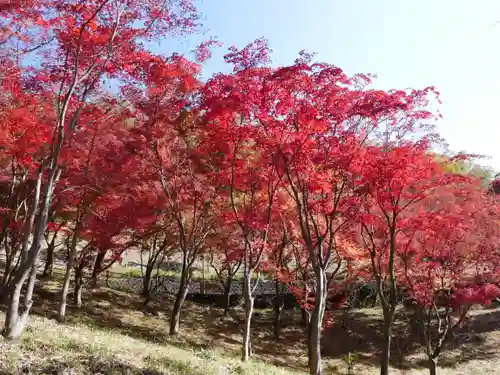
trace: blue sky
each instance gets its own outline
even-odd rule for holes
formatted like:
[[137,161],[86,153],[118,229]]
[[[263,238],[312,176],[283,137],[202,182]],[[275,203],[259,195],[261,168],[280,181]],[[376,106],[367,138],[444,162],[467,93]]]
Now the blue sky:
[[443,104],[439,107],[444,117],[438,128],[453,150],[490,155],[491,159],[482,162],[500,171],[500,0],[421,0],[417,1],[379,0],[199,0],[205,33],[174,43],[162,44],[160,49],[182,52],[190,51],[201,41],[216,35],[225,44],[205,66],[205,75],[226,69],[222,57],[228,47],[234,45],[242,47],[261,35],[267,38],[273,51],[273,60],[278,66],[292,63],[301,49],[318,53],[317,59],[338,65],[348,73],[373,73],[379,75],[375,85],[384,89],[435,86],[441,92]]

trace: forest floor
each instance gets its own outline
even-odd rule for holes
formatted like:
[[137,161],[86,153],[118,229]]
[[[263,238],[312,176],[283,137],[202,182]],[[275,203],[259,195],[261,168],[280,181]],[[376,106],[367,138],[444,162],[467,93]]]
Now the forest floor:
[[[171,301],[164,300],[154,305],[156,313],[144,312],[140,297],[104,288],[94,291],[86,291],[83,309],[69,308],[66,324],[57,323],[54,319],[57,310],[59,279],[43,282],[43,288],[38,288],[33,312],[27,331],[17,343],[0,341],[0,374],[73,375],[95,374],[110,375],[126,374],[149,375],[209,375],[306,374],[304,329],[299,324],[299,313],[290,311],[284,316],[282,337],[277,341],[273,338],[272,311],[256,311],[252,333],[254,357],[249,363],[241,363],[239,359],[243,313],[236,308],[229,318],[221,319],[221,309],[186,302],[179,337],[168,336],[168,323]],[[352,374],[366,375],[377,374],[378,350],[380,346],[380,312],[376,309],[354,310],[344,322],[339,314],[334,326],[326,331],[324,337],[325,374],[347,374],[347,356],[352,358]],[[467,322],[464,332],[452,340],[441,362],[441,375],[491,375],[500,373],[500,308],[487,310],[476,310]],[[415,334],[401,322],[396,329],[392,375],[427,375],[421,349],[416,343]],[[0,311],[0,323],[5,318]]]

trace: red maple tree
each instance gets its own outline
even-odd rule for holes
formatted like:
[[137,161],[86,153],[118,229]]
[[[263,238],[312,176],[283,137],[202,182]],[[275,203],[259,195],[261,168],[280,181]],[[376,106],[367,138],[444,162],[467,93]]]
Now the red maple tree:
[[430,374],[435,375],[437,371],[438,359],[447,341],[462,325],[470,308],[476,304],[486,305],[500,295],[498,267],[498,227],[499,213],[497,200],[488,196],[479,181],[472,179],[441,189],[423,200],[420,207],[425,211],[418,227],[407,240],[408,244],[398,256],[401,270],[401,282],[406,288],[414,304],[424,338],[424,349],[428,359]]
[[[1,12],[5,55],[1,58],[7,62],[2,65],[2,77],[13,77],[12,65],[20,51],[30,54],[24,65],[15,67],[14,72],[21,83],[17,87],[30,97],[35,106],[24,106],[23,113],[28,119],[40,115],[39,123],[45,123],[49,128],[49,136],[42,147],[43,155],[39,160],[33,175],[36,187],[27,217],[24,232],[33,238],[15,273],[3,291],[8,305],[3,335],[8,338],[18,337],[24,328],[32,303],[32,297],[36,276],[36,265],[49,215],[53,192],[65,168],[63,157],[64,148],[72,146],[72,135],[77,131],[85,131],[85,125],[80,117],[90,101],[95,102],[97,97],[105,95],[106,80],[112,79],[120,86],[125,86],[137,77],[136,67],[143,62],[152,60],[152,54],[145,49],[143,42],[161,37],[172,31],[190,32],[196,25],[198,13],[190,0],[170,1],[167,6],[163,0],[117,2],[106,0],[87,1],[84,5],[61,0],[51,0],[42,2],[22,1],[19,7],[1,7]],[[21,289],[29,277],[28,286],[21,306]],[[7,95],[15,94],[11,87]]]

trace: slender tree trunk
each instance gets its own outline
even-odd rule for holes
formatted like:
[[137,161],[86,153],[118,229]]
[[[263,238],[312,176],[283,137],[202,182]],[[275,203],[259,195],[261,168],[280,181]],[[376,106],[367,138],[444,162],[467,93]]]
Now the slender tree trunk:
[[66,268],[63,284],[60,297],[60,302],[58,320],[61,322],[65,321],[67,302],[67,298],[69,290],[71,274],[73,270],[75,261],[76,253],[76,234],[73,234],[73,237],[70,251],[69,251]]
[[309,331],[309,326],[311,318],[311,314],[306,310],[307,309],[301,308],[301,325],[306,327]]
[[[393,223],[390,229],[391,235],[389,259],[389,299],[383,298],[384,294],[383,284],[381,278],[377,282],[377,292],[382,304],[384,319],[384,340],[381,360],[380,375],[389,375],[389,368],[391,351],[392,331],[397,303],[397,282],[395,274],[395,267],[396,245],[395,239],[396,233],[396,229],[393,218]],[[377,267],[373,267],[374,259],[372,254],[372,266],[375,271]]]
[[102,270],[102,266],[105,256],[105,252],[103,252],[99,251],[96,257],[91,277],[91,288],[93,289],[97,288],[98,277],[100,273]]
[[69,291],[71,272],[72,268],[72,264],[73,263],[68,260],[67,265],[60,297],[60,303],[59,307],[58,320],[61,322],[65,321],[67,302],[67,296]]
[[394,312],[384,312],[384,339],[382,353],[381,358],[380,375],[389,375],[390,354],[391,350],[392,334],[392,330],[394,318]]
[[[306,309],[302,308],[301,308],[301,325],[308,328],[309,330],[310,318],[311,318],[310,314]],[[304,280],[304,284],[303,291],[304,300],[307,301],[309,297],[308,292],[306,286],[306,280]]]
[[232,275],[230,271],[226,282],[224,286],[224,311],[223,316],[227,318],[230,309],[231,299],[231,297]]
[[8,222],[6,217],[4,222],[3,229],[1,232],[0,237],[0,248],[4,248],[6,251],[7,243],[7,237],[9,220]]
[[[43,203],[39,215],[37,216],[38,199],[40,196],[42,173],[40,170],[38,174],[34,208],[31,214],[30,224],[27,228],[23,248],[22,258],[19,266],[9,281],[7,287],[7,306],[6,308],[7,312],[3,332],[4,337],[10,339],[14,339],[19,337],[24,329],[32,304],[32,296],[34,287],[36,280],[36,267],[40,251],[42,238],[46,228],[53,190],[53,186],[57,181],[60,175],[55,164],[49,172],[48,181],[43,190]],[[30,278],[21,312],[19,311],[22,286],[28,277]],[[32,242],[28,250],[28,243],[30,231],[34,227]]]
[[82,265],[78,265],[75,269],[75,279],[74,286],[73,299],[74,303],[77,308],[81,308],[83,304],[82,302],[83,280],[83,269]]
[[[77,243],[80,231],[81,226],[80,207],[79,207],[76,215],[77,221],[71,238],[71,242],[68,256],[66,268],[63,285],[60,298],[61,298],[58,320],[61,322],[65,320],[67,303],[67,298],[69,290],[71,275],[74,267],[76,269],[75,265],[77,253]],[[75,276],[75,286],[76,284],[76,274]]]
[[277,341],[280,337],[281,331],[281,320],[282,312],[284,304],[283,299],[283,295],[281,292],[280,284],[277,278],[275,280],[275,303],[274,310],[275,308],[274,330],[274,336]]
[[143,284],[142,295],[145,299],[149,301],[150,297],[151,285],[151,281],[152,275],[154,268],[154,264],[155,262],[150,259],[147,264],[145,273],[143,279]]
[[[442,351],[445,344],[450,336],[449,336],[454,329],[461,326],[461,320],[454,325],[450,327],[446,327],[444,331],[440,331],[438,339],[434,344],[434,349],[433,344],[432,325],[430,324],[433,317],[432,311],[427,311],[427,315],[421,322],[424,330],[423,332],[425,340],[427,358],[428,360],[428,366],[430,375],[437,375],[438,369],[438,363],[439,357]],[[450,317],[449,314],[446,318],[447,321],[449,321]]]
[[[36,260],[32,264],[31,269],[27,271],[20,269],[12,279],[8,287],[7,294],[2,297],[7,297],[6,316],[4,326],[2,333],[5,338],[11,340],[19,338],[24,329],[33,303],[32,299],[36,278]],[[29,275],[29,279],[22,306],[21,303],[21,294],[23,286],[28,277]],[[19,272],[24,271],[23,274]]]
[[25,279],[21,279],[18,283],[14,284],[13,289],[10,293],[10,299],[11,299],[6,311],[5,325],[2,333],[5,338],[11,340],[18,338],[22,332],[22,328],[21,315],[19,311],[20,300],[22,287],[24,283]]
[[170,322],[170,328],[169,335],[176,335],[179,333],[180,319],[181,314],[182,306],[185,300],[189,289],[190,275],[190,271],[184,261],[183,268],[181,272],[181,279],[178,292],[177,292],[171,317]]
[[244,329],[243,334],[243,341],[242,360],[246,361],[250,358],[252,354],[251,341],[250,332],[251,334],[251,321],[253,313],[254,303],[254,297],[252,294],[251,276],[251,272],[245,272],[244,279],[243,291],[244,297],[245,321]]
[[36,262],[32,267],[29,273],[29,279],[21,310],[20,307],[21,291],[28,274],[23,278],[18,280],[13,286],[13,288],[10,294],[10,299],[7,308],[4,328],[2,333],[5,339],[10,340],[18,339],[21,335],[26,325],[30,310],[33,303],[32,297],[36,280]]
[[436,358],[430,358],[429,356],[428,360],[429,372],[430,375],[437,375],[438,363],[438,359]]
[[6,261],[5,265],[3,278],[2,282],[2,286],[6,286],[8,283],[10,279],[13,269],[13,262],[15,251],[14,247],[9,251],[6,246],[5,251],[6,249]]
[[[28,235],[34,228],[32,241],[28,251],[23,251],[19,267],[9,282],[9,298],[7,306],[7,310],[10,317],[6,319],[3,332],[5,337],[10,338],[19,337],[23,330],[32,305],[32,295],[36,279],[36,267],[39,256],[42,241],[47,225],[54,188],[60,178],[61,172],[59,161],[60,154],[65,136],[65,126],[68,107],[75,90],[77,74],[76,73],[60,110],[54,128],[48,168],[43,163],[38,170],[35,195],[32,212],[30,216]],[[30,278],[23,305],[23,312],[14,311],[14,307],[19,309],[21,289],[30,271]],[[45,171],[49,173],[42,192],[42,180]],[[27,243],[30,237],[26,235],[23,250],[28,249]],[[79,113],[78,109],[72,120],[76,121]],[[44,198],[40,205],[40,197]],[[15,321],[15,327],[10,325]]]
[[316,284],[315,305],[311,315],[309,347],[309,371],[311,375],[322,375],[321,343],[321,335],[326,302],[326,287],[327,279],[324,271],[320,266],[316,266],[315,269]]
[[312,345],[311,344],[311,323],[310,314],[308,314],[309,316],[309,320],[306,326],[307,331],[306,332],[307,342],[307,346],[308,364],[308,368],[312,367],[311,366],[312,360],[312,353],[311,349]]
[[52,276],[53,268],[53,259],[55,248],[55,240],[58,234],[54,234],[53,238],[47,248],[47,252],[46,259],[43,272],[42,277],[45,277]]

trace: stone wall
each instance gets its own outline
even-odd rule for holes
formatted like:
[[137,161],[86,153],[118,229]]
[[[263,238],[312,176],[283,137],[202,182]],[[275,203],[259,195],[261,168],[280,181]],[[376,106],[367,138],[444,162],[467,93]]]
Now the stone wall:
[[[223,289],[221,283],[212,281],[192,281],[189,289],[187,298],[202,303],[207,303],[211,301],[222,304]],[[350,286],[348,292],[349,296],[348,303],[350,307],[356,307],[370,306],[374,304],[376,299],[376,292],[375,283],[357,283]],[[142,294],[143,281],[143,277],[122,277],[120,278],[111,278],[107,279],[107,286],[116,290],[137,294]],[[153,289],[151,295],[155,297],[160,297],[166,295],[173,295],[177,293],[179,286],[179,279],[172,277],[165,276],[153,278],[151,282]],[[275,293],[275,283],[271,280],[260,280],[255,292],[256,304],[263,308],[272,307]],[[230,293],[234,298],[235,304],[239,304],[242,295],[243,283],[240,281],[233,280]],[[289,289],[286,285],[281,285],[281,291],[286,301],[286,305],[295,306],[295,298]],[[330,296],[332,304],[336,300],[337,296]]]
[[[136,294],[141,294],[143,286],[143,277],[121,277],[119,278],[111,278],[107,280],[107,286],[113,289]],[[159,296],[166,294],[175,294],[179,287],[179,279],[172,277],[165,276],[161,277],[156,277],[151,280],[154,295]],[[220,282],[206,281],[204,282],[196,280],[191,282],[188,293],[194,294],[217,295],[222,295],[224,291]],[[255,295],[275,295],[275,285],[274,281],[264,280],[260,280],[255,291]],[[241,295],[243,288],[243,282],[234,280],[231,286],[231,290],[230,294],[237,295]],[[286,285],[282,285],[281,288],[283,294],[291,293]]]

